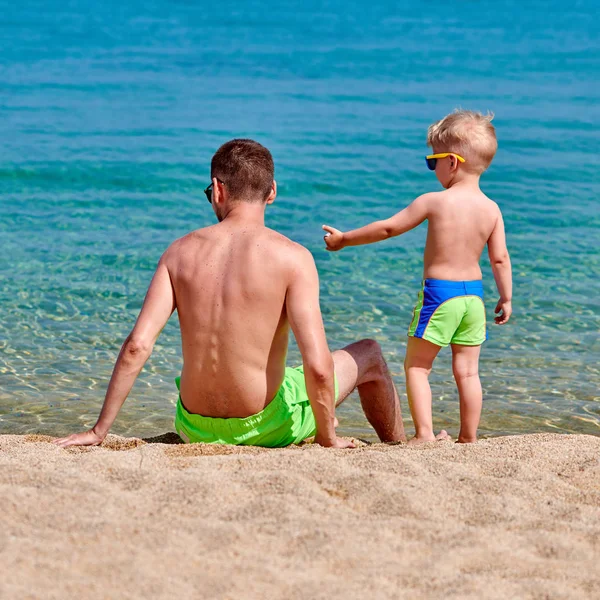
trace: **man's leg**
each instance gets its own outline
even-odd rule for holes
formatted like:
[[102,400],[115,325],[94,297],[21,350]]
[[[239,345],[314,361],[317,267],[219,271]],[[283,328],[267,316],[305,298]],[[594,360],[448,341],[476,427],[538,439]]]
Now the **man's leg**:
[[441,347],[420,338],[409,337],[404,365],[406,377],[406,382],[409,405],[415,428],[415,437],[408,443],[418,443],[432,441],[439,439],[447,439],[447,433],[443,430],[436,437],[433,432],[432,413],[432,401],[431,390],[428,379],[434,361]]
[[477,438],[477,430],[480,419],[482,407],[482,390],[478,370],[479,357],[481,346],[468,346],[452,344],[453,359],[452,363],[454,376],[458,390],[460,402],[460,417],[461,425],[458,439],[460,443],[476,442]]
[[373,427],[381,440],[385,442],[405,441],[399,398],[380,348],[379,344],[373,340],[366,339],[352,344],[332,353],[339,388],[336,406],[340,404],[354,389],[358,388],[361,404],[367,419]]

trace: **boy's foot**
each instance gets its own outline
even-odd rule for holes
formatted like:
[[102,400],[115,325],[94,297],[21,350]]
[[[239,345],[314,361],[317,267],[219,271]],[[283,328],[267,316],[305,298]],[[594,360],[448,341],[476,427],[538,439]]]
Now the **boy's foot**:
[[430,442],[437,441],[451,441],[451,437],[446,430],[441,430],[440,433],[434,436],[433,433],[429,436],[419,437],[415,436],[408,441],[408,445],[418,445]]
[[476,437],[472,438],[462,437],[459,435],[458,439],[458,443],[466,444],[469,443],[474,443],[478,441],[478,438]]

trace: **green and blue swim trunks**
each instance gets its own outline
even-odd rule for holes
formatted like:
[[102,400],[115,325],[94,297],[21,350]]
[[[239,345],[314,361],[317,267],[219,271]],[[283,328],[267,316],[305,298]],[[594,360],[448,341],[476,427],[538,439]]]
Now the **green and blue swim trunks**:
[[[316,434],[316,424],[306,389],[303,367],[286,368],[283,382],[273,400],[259,413],[243,418],[222,418],[208,417],[190,413],[184,407],[179,396],[176,412],[175,425],[176,431],[185,443],[198,443],[196,442],[271,447],[283,447],[299,443]],[[335,395],[337,400],[338,390],[338,383],[335,377]],[[175,380],[180,390],[180,377]]]
[[419,294],[408,333],[410,337],[420,338],[442,347],[452,344],[471,346],[481,345],[487,338],[486,333],[486,319],[483,298],[483,285],[481,280],[469,281],[452,281],[433,279],[425,279]]

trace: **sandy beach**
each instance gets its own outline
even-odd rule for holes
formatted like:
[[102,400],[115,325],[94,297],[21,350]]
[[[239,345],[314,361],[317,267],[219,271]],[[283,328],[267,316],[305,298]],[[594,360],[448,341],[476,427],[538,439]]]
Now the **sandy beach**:
[[0,436],[0,506],[1,598],[299,598],[600,598],[600,437],[542,434],[484,440],[470,447],[444,442],[414,449],[401,445],[362,445],[354,450],[327,450],[313,445],[277,450],[173,444],[173,433],[148,441],[110,436],[100,448],[63,450],[51,444],[46,436]]

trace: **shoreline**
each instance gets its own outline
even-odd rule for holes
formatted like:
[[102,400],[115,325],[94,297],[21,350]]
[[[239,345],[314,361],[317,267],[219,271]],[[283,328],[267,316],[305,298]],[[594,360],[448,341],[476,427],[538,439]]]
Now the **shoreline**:
[[0,554],[5,575],[0,582],[0,597],[65,598],[82,592],[91,598],[163,598],[199,593],[208,598],[322,598],[349,594],[379,598],[427,597],[464,598],[591,598],[600,588],[600,437],[574,434],[534,434],[483,439],[474,446],[440,442],[413,448],[405,445],[362,444],[355,450],[329,450],[310,444],[282,449],[173,444],[173,433],[144,440],[109,435],[101,447],[65,450],[48,443],[49,435],[0,435]]

